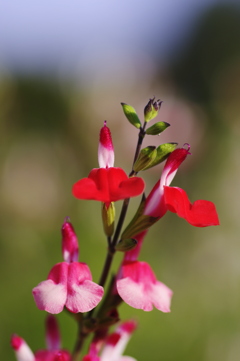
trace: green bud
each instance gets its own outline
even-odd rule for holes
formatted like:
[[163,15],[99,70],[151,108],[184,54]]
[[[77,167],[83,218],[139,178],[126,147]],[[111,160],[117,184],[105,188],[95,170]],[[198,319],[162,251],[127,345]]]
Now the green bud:
[[113,235],[114,230],[115,212],[115,207],[113,202],[111,202],[109,206],[110,207],[106,207],[105,203],[103,203],[102,210],[102,218],[104,231],[107,236],[110,237]]
[[170,126],[170,124],[165,122],[157,122],[146,130],[146,134],[151,135],[158,135],[162,132],[168,127]]
[[156,117],[161,106],[162,102],[160,99],[154,102],[155,98],[154,96],[153,98],[149,100],[148,104],[145,106],[144,111],[144,118],[145,122],[148,122]]
[[124,113],[127,118],[131,124],[135,126],[137,129],[141,128],[141,121],[140,121],[138,116],[134,108],[131,106],[124,103],[121,103]]
[[129,239],[124,239],[119,241],[115,248],[118,251],[124,252],[132,250],[137,245],[137,241],[135,239],[131,238]]
[[157,154],[157,151],[155,146],[149,146],[147,147],[142,149],[133,167],[134,172],[136,173],[147,168],[154,160]]
[[155,158],[148,166],[143,169],[145,170],[151,168],[159,164],[165,160],[173,150],[175,150],[178,144],[179,143],[166,143],[157,147],[156,151],[157,153]]

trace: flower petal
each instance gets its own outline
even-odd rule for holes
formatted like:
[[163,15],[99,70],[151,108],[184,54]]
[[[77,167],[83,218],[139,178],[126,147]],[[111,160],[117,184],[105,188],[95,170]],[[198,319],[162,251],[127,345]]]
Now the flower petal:
[[57,314],[61,312],[63,310],[67,295],[67,290],[65,285],[61,284],[56,284],[51,280],[42,281],[39,285],[34,288],[32,292],[37,306],[40,310],[44,310],[48,312],[53,314]]
[[152,303],[149,299],[149,296],[144,292],[144,288],[143,284],[134,282],[130,277],[128,277],[117,281],[117,289],[120,296],[124,301],[125,302],[132,307],[137,309],[141,309],[145,311],[151,311],[153,308]]
[[204,227],[214,225],[219,225],[219,221],[217,213],[215,206],[212,202],[204,200],[198,200],[191,204],[186,193],[183,189],[176,187],[172,187],[164,186],[164,194],[165,202],[168,208],[172,212],[177,213],[178,216],[183,218],[189,223],[194,226],[199,227]]
[[98,305],[101,300],[103,296],[104,291],[102,287],[95,283],[91,281],[92,278],[90,270],[86,264],[74,262],[69,265],[68,290],[68,294],[66,302],[66,306],[68,310],[75,313],[80,312],[87,312],[91,310]]
[[49,273],[48,280],[42,282],[32,290],[33,296],[37,305],[40,310],[44,310],[50,313],[55,314],[60,313],[63,309],[66,301],[67,295],[67,282],[68,268],[68,264],[64,262],[56,264]]
[[156,280],[156,284],[152,287],[152,291],[150,297],[153,304],[157,309],[165,313],[170,312],[171,300],[173,293],[166,285],[161,282],[157,281]]

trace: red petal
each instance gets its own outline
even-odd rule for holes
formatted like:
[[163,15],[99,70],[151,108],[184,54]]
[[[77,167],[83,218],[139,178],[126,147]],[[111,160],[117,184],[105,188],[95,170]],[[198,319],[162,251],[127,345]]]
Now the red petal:
[[214,225],[219,225],[219,221],[217,213],[215,206],[212,202],[204,200],[198,200],[191,204],[185,191],[180,188],[176,187],[172,187],[164,186],[164,194],[165,202],[168,208],[172,212],[177,213],[178,216],[183,218],[187,221],[192,225],[198,227],[204,227]]
[[110,190],[111,198],[112,201],[116,201],[122,199],[129,198],[137,196],[143,192],[145,186],[144,182],[142,178],[136,177],[128,178],[128,177],[124,171],[120,168],[109,168],[109,186]]
[[140,178],[137,177],[129,178],[124,171],[120,168],[113,168],[105,168],[93,169],[90,173],[88,177],[80,180],[74,184],[73,189],[73,194],[76,198],[80,199],[84,199],[101,201],[105,203],[108,203],[136,196],[142,193],[144,189],[144,181]]
[[88,177],[89,178],[84,178],[75,183],[72,190],[74,196],[79,199],[94,200],[103,201],[103,197],[104,199],[108,198],[108,191],[107,186],[108,184],[107,179],[107,175],[105,171],[105,169],[101,168],[99,169],[93,169],[90,173]]

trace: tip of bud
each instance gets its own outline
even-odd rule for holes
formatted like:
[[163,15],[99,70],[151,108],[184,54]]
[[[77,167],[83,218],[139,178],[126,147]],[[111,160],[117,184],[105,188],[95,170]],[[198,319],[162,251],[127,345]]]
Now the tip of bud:
[[69,217],[65,217],[64,223],[63,223],[61,231],[62,233],[62,252],[64,260],[64,261],[69,263],[72,262],[77,262],[78,260],[78,254],[79,250],[77,237],[75,233],[74,229],[72,225],[69,221],[70,219]]
[[15,334],[13,335],[12,336],[10,342],[11,346],[15,351],[19,350],[19,349],[24,342],[22,338]]
[[98,158],[99,166],[100,168],[104,168],[113,167],[114,165],[114,149],[110,130],[107,126],[107,122],[105,119],[104,124],[104,126],[102,127],[100,131],[100,135],[98,153]]

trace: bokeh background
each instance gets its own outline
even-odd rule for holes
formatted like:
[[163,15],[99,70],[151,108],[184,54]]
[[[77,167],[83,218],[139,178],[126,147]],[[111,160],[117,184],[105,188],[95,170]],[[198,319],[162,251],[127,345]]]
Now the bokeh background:
[[[71,194],[72,183],[85,176],[97,165],[98,131],[106,119],[111,129],[115,148],[116,164],[129,172],[137,138],[137,130],[128,123],[122,112],[120,101],[133,105],[141,118],[148,98],[154,95],[164,101],[158,119],[172,124],[160,137],[147,137],[144,146],[167,142],[190,143],[192,153],[181,167],[173,183],[185,189],[191,200],[207,199],[216,203],[221,222],[221,227],[195,228],[173,214],[168,214],[151,229],[144,244],[141,259],[150,263],[161,281],[174,290],[171,314],[164,314],[156,310],[147,313],[122,305],[119,311],[123,319],[133,317],[139,321],[139,327],[125,352],[140,361],[186,361],[238,361],[240,353],[240,309],[239,186],[240,164],[239,159],[240,119],[240,10],[238,2],[231,1],[153,0],[139,2],[135,0],[110,1],[68,2],[62,0],[34,2],[25,0],[0,3],[0,197],[0,284],[1,288],[0,327],[0,360],[15,360],[9,344],[10,335],[15,332],[24,337],[33,350],[44,348],[44,325],[45,313],[36,309],[30,290],[46,277],[51,267],[61,260],[61,240],[60,229],[65,216],[70,216],[80,241],[80,259],[91,267],[94,279],[98,279],[106,249],[100,218],[100,204],[75,200]],[[72,349],[77,326],[67,313],[58,316],[62,334],[63,346]],[[158,179],[161,172],[160,166],[142,174],[147,183],[147,193]],[[133,201],[131,205],[128,220],[133,213],[139,201]],[[120,259],[118,255],[114,267],[116,271]]]

